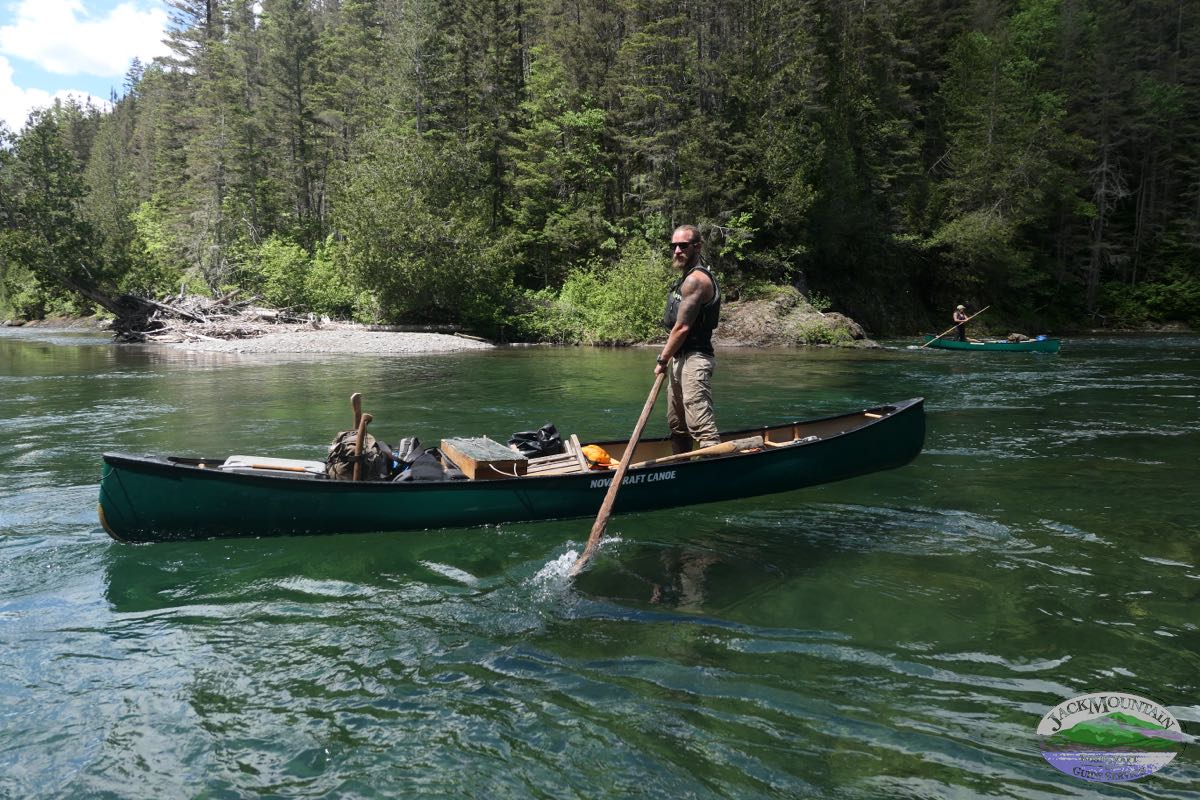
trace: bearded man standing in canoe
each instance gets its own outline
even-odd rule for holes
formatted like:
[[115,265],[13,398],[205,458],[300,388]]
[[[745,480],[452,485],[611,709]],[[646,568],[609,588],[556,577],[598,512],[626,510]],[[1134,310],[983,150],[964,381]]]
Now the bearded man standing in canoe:
[[675,230],[671,239],[672,266],[680,273],[680,278],[669,290],[663,323],[670,333],[656,363],[655,374],[667,373],[668,379],[668,396],[667,415],[673,453],[689,452],[695,446],[704,447],[720,443],[712,402],[711,379],[715,364],[712,335],[718,324],[721,302],[721,291],[715,276],[700,260],[701,234],[695,225],[683,225]]

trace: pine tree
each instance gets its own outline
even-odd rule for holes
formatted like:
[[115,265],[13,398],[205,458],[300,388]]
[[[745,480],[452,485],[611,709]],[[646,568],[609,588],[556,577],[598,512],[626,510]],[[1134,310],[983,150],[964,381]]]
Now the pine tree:
[[605,117],[603,110],[587,106],[569,87],[562,64],[550,50],[534,48],[526,99],[521,108],[524,117],[506,154],[512,166],[511,193],[507,215],[515,245],[521,250],[527,283],[536,288],[560,286],[570,267],[598,253],[611,232],[604,217],[604,197],[612,176],[602,149]]
[[932,242],[942,248],[962,291],[980,287],[988,296],[1003,297],[1007,288],[1025,292],[1028,285],[1043,277],[1029,232],[1047,226],[1059,208],[1076,206],[1070,199],[1078,187],[1071,168],[1082,144],[1065,129],[1065,98],[1044,69],[1059,40],[1060,21],[1056,0],[1033,0],[1011,20],[1001,20],[990,34],[978,31],[964,35],[955,48],[951,73],[943,89],[948,147],[943,162],[949,172],[937,189],[946,205]]
[[272,151],[273,171],[287,188],[294,234],[298,242],[309,248],[322,237],[326,189],[317,160],[317,136],[314,109],[317,59],[317,38],[311,11],[306,0],[264,0],[262,7],[262,24],[268,128],[273,134]]
[[112,282],[108,266],[99,256],[99,236],[80,211],[85,194],[82,165],[72,151],[69,132],[81,123],[79,107],[56,106],[33,112],[26,126],[17,138],[10,158],[8,187],[12,194],[8,202],[9,227],[0,243],[0,261],[5,262],[5,275],[17,268],[33,276],[48,297],[62,299],[73,293],[92,295],[111,290]]
[[627,35],[622,39],[607,90],[614,104],[611,114],[613,137],[620,154],[617,175],[618,196],[621,204],[618,213],[630,223],[649,215],[665,220],[664,229],[680,216],[683,173],[679,155],[688,139],[688,127],[698,114],[695,73],[696,51],[684,6],[676,0],[630,0],[622,23]]

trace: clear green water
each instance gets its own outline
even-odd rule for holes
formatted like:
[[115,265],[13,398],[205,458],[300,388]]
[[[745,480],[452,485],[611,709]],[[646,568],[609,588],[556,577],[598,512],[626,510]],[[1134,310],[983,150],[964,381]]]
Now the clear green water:
[[[651,385],[651,350],[520,349],[436,357],[232,357],[113,346],[97,335],[3,330],[0,345],[0,797],[1012,797],[1194,797],[1200,778],[1196,744],[1151,778],[1117,786],[1084,783],[1056,771],[1039,756],[1034,729],[1053,704],[1085,692],[1121,689],[1165,703],[1193,736],[1200,733],[1200,489],[1200,337],[1068,340],[1059,356],[912,351],[902,341],[881,352],[723,351],[718,358],[718,420],[728,429],[835,412],[918,395],[927,397],[929,432],[925,452],[907,468],[790,494],[615,519],[596,565],[572,586],[562,569],[588,535],[588,519],[437,532],[137,546],[113,544],[94,519],[100,456],[105,450],[207,455],[235,453],[318,458],[334,433],[350,424],[349,393],[360,390],[381,438],[508,434],[551,422],[586,439],[627,435]],[[647,433],[662,434],[661,409]]]

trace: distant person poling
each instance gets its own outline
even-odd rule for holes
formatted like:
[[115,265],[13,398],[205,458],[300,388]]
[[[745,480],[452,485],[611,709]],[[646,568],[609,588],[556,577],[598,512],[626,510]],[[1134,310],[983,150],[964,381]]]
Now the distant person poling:
[[953,319],[957,333],[958,340],[962,342],[968,341],[966,333],[966,324],[969,319],[964,305],[959,304],[956,308],[953,314]]
[[971,316],[966,316],[965,307],[961,304],[956,307],[953,316],[954,322],[954,326],[931,338],[920,347],[922,348],[927,347],[946,336],[950,333],[955,331],[959,331],[959,341],[967,342],[965,328],[966,323],[985,312],[991,305],[985,307]]

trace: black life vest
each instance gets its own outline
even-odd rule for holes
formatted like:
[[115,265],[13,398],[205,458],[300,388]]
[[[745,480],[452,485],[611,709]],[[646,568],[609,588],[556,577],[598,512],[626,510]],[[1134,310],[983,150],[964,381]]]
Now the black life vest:
[[682,298],[680,291],[682,284],[693,271],[702,271],[711,279],[714,289],[714,294],[711,301],[702,306],[685,339],[678,352],[701,352],[711,355],[715,354],[711,343],[712,333],[718,327],[722,295],[719,284],[714,274],[707,267],[698,263],[686,272],[671,288],[668,294],[662,324],[668,330],[673,329],[677,321],[678,311]]

